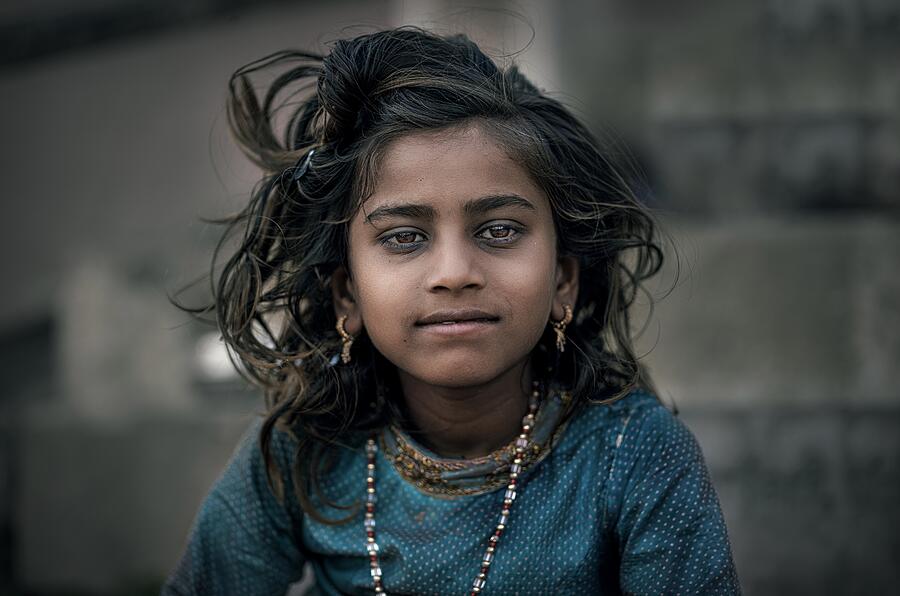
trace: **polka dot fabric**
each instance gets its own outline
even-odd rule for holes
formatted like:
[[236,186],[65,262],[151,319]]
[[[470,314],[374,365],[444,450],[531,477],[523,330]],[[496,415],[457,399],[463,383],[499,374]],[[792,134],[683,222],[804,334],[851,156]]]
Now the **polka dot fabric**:
[[[489,575],[484,594],[740,594],[724,520],[699,447],[690,431],[650,394],[637,390],[612,405],[584,405],[569,422],[550,454],[519,478],[521,487]],[[297,580],[307,560],[315,572],[317,594],[372,594],[361,509],[355,510],[351,523],[328,525],[305,516],[290,498],[283,507],[269,493],[256,441],[258,425],[250,429],[225,472],[200,509],[183,558],[163,589],[163,594],[283,594],[289,584]],[[377,459],[377,531],[385,587],[390,594],[468,594],[490,532],[497,521],[504,490],[452,498],[431,496],[405,481],[379,451]],[[324,496],[347,506],[361,499],[365,489],[365,457],[362,447],[342,452],[322,486]],[[276,437],[276,452],[286,465],[292,446],[284,435]],[[332,510],[328,514],[337,518],[349,512]]]
[[[299,518],[299,506],[282,507],[270,491],[258,445],[260,425],[258,420],[244,435],[225,470],[202,504],[192,527],[188,543],[180,561],[162,590],[165,595],[219,595],[284,594],[288,585],[300,579],[304,558],[301,554],[300,536],[294,531],[300,527],[295,523]],[[282,439],[273,449],[283,471],[288,460],[287,442]],[[289,492],[291,484],[290,477],[285,475],[285,484]],[[295,500],[291,490],[290,499]]]

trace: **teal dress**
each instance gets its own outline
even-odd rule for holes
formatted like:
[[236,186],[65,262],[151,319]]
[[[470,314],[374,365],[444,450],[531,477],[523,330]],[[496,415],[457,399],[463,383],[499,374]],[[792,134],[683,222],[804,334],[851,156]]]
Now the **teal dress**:
[[[519,491],[485,586],[484,594],[740,594],[724,519],[700,449],[692,433],[650,394],[637,389],[613,404],[582,404],[566,422],[559,422],[565,396],[553,396],[540,409],[532,436],[537,448],[529,453],[528,467],[519,479]],[[323,510],[333,518],[352,515],[348,524],[328,525],[305,515],[295,501],[289,475],[284,477],[287,497],[282,505],[269,491],[257,442],[259,423],[251,427],[196,517],[185,552],[163,589],[163,595],[198,594],[220,595],[284,594],[289,585],[299,580],[306,561],[315,573],[315,590],[322,594],[373,594],[361,507],[351,506],[362,501],[365,490],[365,448],[342,449],[322,484],[322,496],[352,508]],[[478,460],[441,459],[398,430],[386,429],[380,436],[376,462],[377,536],[384,585],[388,594],[468,594],[501,507],[511,450],[506,448]],[[275,435],[273,450],[283,469],[290,470],[293,445],[287,434]]]

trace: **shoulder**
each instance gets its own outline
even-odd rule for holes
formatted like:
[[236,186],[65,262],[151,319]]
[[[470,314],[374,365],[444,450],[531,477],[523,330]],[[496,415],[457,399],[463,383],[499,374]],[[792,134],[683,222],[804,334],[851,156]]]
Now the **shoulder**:
[[[230,463],[235,465],[231,466],[245,472],[253,468],[259,467],[264,464],[262,433],[265,420],[261,417],[257,417],[252,420],[244,431],[231,457]],[[298,441],[290,433],[276,426],[272,430],[267,440],[267,446],[274,462],[285,471],[291,470]]]
[[553,449],[566,461],[578,461],[589,469],[593,469],[604,478],[611,478],[612,468],[621,466],[623,457],[634,457],[636,444],[646,445],[649,437],[665,436],[667,430],[680,423],[658,398],[652,393],[643,389],[635,388],[613,402],[604,403],[586,400],[577,405],[560,432],[561,438]]
[[586,426],[596,428],[595,433],[604,435],[607,466],[606,495],[614,509],[620,508],[630,495],[655,494],[661,493],[661,487],[675,485],[691,485],[690,494],[706,492],[709,480],[702,450],[692,431],[663,403],[652,393],[643,389],[635,389],[615,402],[607,404],[586,404],[582,415]]
[[611,479],[623,481],[628,477],[642,474],[647,467],[675,466],[688,462],[702,461],[702,455],[694,435],[685,425],[656,395],[645,389],[635,388],[612,403],[586,402],[579,407],[570,423],[569,433],[573,443],[581,450],[594,446],[588,450],[595,452],[601,451],[607,460]]
[[580,405],[573,418],[573,424],[589,434],[593,435],[607,431],[615,431],[616,447],[620,447],[626,437],[631,438],[638,434],[660,434],[682,424],[673,413],[662,403],[656,395],[643,388],[633,388],[621,397],[611,402],[587,401]]
[[293,472],[297,442],[289,433],[277,428],[273,429],[267,440],[268,462],[262,448],[262,434],[264,419],[258,416],[248,424],[220,475],[210,491],[200,511],[201,517],[210,516],[218,518],[221,509],[246,508],[248,503],[253,503],[262,508],[284,508],[292,514],[296,514],[293,499]]
[[698,449],[695,437],[685,424],[656,395],[645,389],[634,389],[619,400],[610,404],[589,404],[589,410],[606,409],[603,414],[593,413],[593,417],[603,416],[614,418],[618,424],[618,432],[616,436],[616,446],[620,458],[629,456],[635,459],[658,456],[662,452],[687,454]]
[[612,401],[588,401],[585,405],[594,417],[598,415],[639,416],[659,411],[670,412],[655,394],[644,388],[636,387],[631,389],[621,397]]
[[[162,589],[162,594],[283,593],[285,586],[297,580],[303,565],[299,538],[300,518],[291,497],[280,501],[270,489],[260,442],[262,420],[256,419],[248,426],[224,469],[202,503],[193,522],[187,544],[179,562]],[[270,452],[278,463],[283,482],[290,469],[281,457],[289,452],[289,437],[280,431],[273,434],[269,442]],[[290,482],[284,482],[286,491],[290,491]]]

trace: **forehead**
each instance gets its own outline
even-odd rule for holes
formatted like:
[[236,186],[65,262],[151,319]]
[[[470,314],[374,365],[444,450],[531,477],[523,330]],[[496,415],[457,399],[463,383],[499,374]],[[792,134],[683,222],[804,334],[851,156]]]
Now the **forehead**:
[[510,157],[497,141],[476,124],[464,127],[437,131],[417,131],[393,140],[383,150],[376,169],[371,194],[364,203],[363,210],[367,212],[389,203],[406,202],[429,204],[438,211],[454,211],[467,201],[478,197],[492,195],[518,195],[530,200],[539,211],[547,211],[549,207],[546,197],[525,169]]

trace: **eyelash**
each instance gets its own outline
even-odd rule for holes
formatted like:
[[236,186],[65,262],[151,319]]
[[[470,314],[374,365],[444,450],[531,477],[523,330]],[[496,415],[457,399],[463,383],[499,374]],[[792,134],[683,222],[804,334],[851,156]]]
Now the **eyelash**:
[[518,237],[522,230],[514,225],[506,223],[496,223],[498,224],[493,224],[483,227],[475,236],[479,236],[485,232],[498,229],[508,230],[511,234],[509,236],[497,238],[481,238],[481,239],[504,243],[510,242]]
[[[517,240],[524,230],[520,227],[509,223],[494,223],[482,227],[475,233],[476,238],[486,242],[493,246],[497,246],[511,243]],[[378,241],[385,247],[398,252],[408,252],[418,247],[424,240],[411,242],[399,243],[391,241],[401,235],[412,235],[415,237],[424,237],[424,233],[413,230],[402,230],[383,237]],[[510,232],[507,237],[495,238],[479,237],[487,231],[499,229],[506,230]]]

